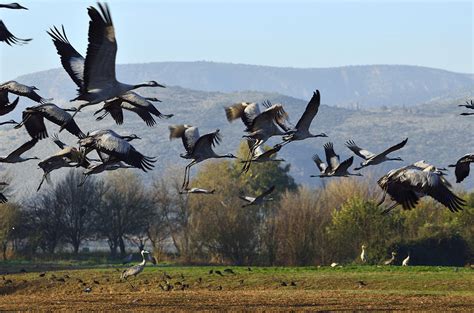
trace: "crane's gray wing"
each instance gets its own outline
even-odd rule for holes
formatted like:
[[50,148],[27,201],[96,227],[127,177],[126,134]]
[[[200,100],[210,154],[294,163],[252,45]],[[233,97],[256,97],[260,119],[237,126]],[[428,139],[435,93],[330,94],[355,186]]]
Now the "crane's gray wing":
[[469,174],[470,172],[470,163],[474,161],[474,154],[467,154],[459,159],[456,163],[455,165],[450,165],[451,167],[453,166],[455,167],[455,171],[456,181],[458,183],[462,182]]
[[430,171],[410,170],[406,170],[400,177],[400,182],[406,186],[411,186],[430,196],[448,208],[452,212],[460,211],[465,204],[465,201],[453,193],[449,188],[449,183],[438,173]]
[[31,38],[29,39],[22,39],[15,36],[8,30],[6,26],[3,22],[4,21],[0,20],[0,41],[5,43],[11,46],[13,44],[25,44],[32,40]]
[[88,7],[88,13],[90,18],[88,38],[89,43],[84,65],[84,90],[87,91],[94,89],[101,89],[111,81],[116,80],[115,65],[117,46],[114,29],[108,5],[99,3],[100,14],[95,7]]
[[51,137],[51,139],[60,149],[64,149],[67,145],[59,139],[59,138],[58,134],[54,133]]
[[333,147],[333,143],[331,142],[329,142],[324,145],[324,146],[327,164],[328,168],[330,171],[334,171],[339,165],[339,155],[336,154]]
[[46,127],[44,123],[44,119],[42,115],[38,113],[33,113],[23,112],[22,117],[23,117],[24,125],[29,135],[33,138],[39,139],[40,140],[48,137],[48,133]]
[[33,139],[25,143],[21,146],[12,152],[6,157],[8,158],[14,157],[19,157],[24,153],[34,147],[35,145],[38,141],[38,139]]
[[349,168],[353,163],[353,156],[350,157],[339,164],[334,170],[336,175],[338,174],[343,175],[341,174],[346,174]]
[[258,197],[263,198],[267,196],[272,193],[275,189],[275,186],[274,185],[272,186],[268,189],[263,192],[263,193]]
[[221,142],[222,138],[220,134],[220,130],[218,128],[215,132],[211,133],[209,133],[200,137],[196,142],[193,149],[193,154],[195,151],[199,153],[208,154],[206,155],[212,154],[213,150],[211,149]]
[[327,168],[327,166],[320,158],[316,153],[315,155],[313,155],[312,159],[320,171],[321,173],[325,173]]
[[314,92],[312,97],[308,104],[307,104],[306,108],[304,112],[299,120],[296,125],[296,129],[309,129],[310,125],[312,121],[316,115],[319,109],[320,103],[320,94],[319,90],[316,90],[316,92]]
[[408,138],[406,138],[406,139],[399,143],[387,149],[378,155],[383,155],[385,156],[392,152],[396,151],[404,147],[408,140]]
[[143,170],[145,173],[149,170],[153,169],[156,159],[151,157],[145,156],[136,150],[130,143],[123,139],[112,134],[108,133],[99,137],[96,143],[97,149],[130,165]]
[[57,52],[60,57],[62,65],[71,78],[78,87],[80,92],[84,91],[83,90],[84,75],[84,64],[85,60],[83,56],[71,45],[65,33],[64,26],[62,26],[62,33],[55,27],[46,32],[51,36],[54,44],[56,48]]
[[356,143],[352,140],[350,140],[346,142],[346,146],[357,155],[362,158],[366,160],[371,158],[375,156],[375,154],[367,150],[363,149],[356,145]]

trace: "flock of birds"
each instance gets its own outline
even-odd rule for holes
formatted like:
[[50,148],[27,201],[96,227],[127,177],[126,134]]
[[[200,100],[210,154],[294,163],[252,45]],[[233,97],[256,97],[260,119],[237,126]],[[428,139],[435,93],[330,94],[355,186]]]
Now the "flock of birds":
[[[59,126],[59,132],[65,130],[78,138],[78,147],[65,144],[55,135],[53,140],[60,150],[37,164],[44,172],[38,190],[53,171],[66,167],[84,167],[82,185],[88,176],[123,168],[137,168],[146,172],[153,169],[156,158],[144,155],[135,149],[130,142],[141,138],[136,135],[120,135],[109,128],[83,133],[73,118],[86,106],[103,105],[94,113],[99,121],[110,115],[118,125],[124,122],[123,110],[135,113],[150,127],[156,124],[155,117],[168,120],[174,114],[163,114],[153,105],[160,99],[143,97],[132,90],[144,87],[166,87],[153,80],[133,85],[122,83],[116,79],[115,65],[117,49],[117,42],[108,4],[98,3],[98,8],[88,7],[89,23],[87,52],[85,58],[69,42],[64,28],[52,27],[48,33],[56,49],[63,67],[77,87],[77,95],[72,101],[81,101],[77,108],[61,108],[37,93],[38,88],[11,81],[0,84],[0,117],[14,111],[21,97],[26,97],[40,104],[24,109],[20,123],[13,120],[0,123],[0,125],[13,124],[15,129],[24,127],[31,139],[6,156],[0,158],[0,163],[19,163],[39,158],[22,156],[41,140],[49,136],[45,123],[45,119]],[[312,134],[309,128],[318,112],[321,100],[320,91],[316,90],[295,126],[289,125],[287,113],[282,104],[243,102],[224,108],[229,123],[240,118],[245,127],[243,138],[248,142],[249,152],[245,160],[239,160],[243,163],[242,173],[248,172],[252,163],[285,161],[274,156],[288,143],[314,138],[329,137],[324,133]],[[387,193],[394,203],[383,211],[388,212],[400,204],[406,210],[414,208],[422,196],[430,196],[454,212],[461,210],[466,202],[451,191],[451,184],[445,179],[446,169],[436,167],[423,160],[392,170],[378,180],[378,184],[385,191],[379,206],[383,203]],[[216,191],[200,188],[189,188],[190,174],[192,166],[209,159],[238,158],[232,154],[218,154],[212,149],[222,141],[220,129],[201,136],[197,126],[183,124],[169,126],[170,139],[181,138],[185,151],[179,156],[192,161],[185,168],[181,193],[212,194]],[[353,155],[342,161],[329,141],[324,145],[326,164],[317,154],[312,157],[321,174],[310,176],[323,178],[334,177],[363,176],[360,172],[355,173],[348,171],[354,161]],[[389,161],[403,161],[398,157],[389,157],[391,153],[403,148],[407,144],[408,138],[379,153],[373,153],[360,147],[352,140],[346,142],[346,147],[363,160],[355,171]],[[469,163],[474,162],[474,154],[468,154],[449,167],[454,167],[458,184],[469,175]],[[260,205],[269,200],[276,186],[272,186],[254,197],[242,196],[243,206]],[[0,20],[0,41],[20,44],[29,41],[14,37]],[[282,136],[282,142],[265,151],[264,144],[273,136]],[[147,261],[143,256],[143,264],[122,274],[124,278],[139,272]],[[16,3],[1,4],[0,8],[27,9]],[[0,193],[0,202],[7,202],[6,197]],[[18,96],[11,103],[9,98],[10,94]],[[464,107],[474,109],[472,101]],[[89,157],[94,150],[99,158]],[[474,113],[462,113],[469,116]]]

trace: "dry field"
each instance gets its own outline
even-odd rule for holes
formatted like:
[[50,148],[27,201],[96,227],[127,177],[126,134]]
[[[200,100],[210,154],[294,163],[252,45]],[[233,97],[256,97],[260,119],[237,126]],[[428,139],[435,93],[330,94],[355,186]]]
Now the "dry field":
[[52,270],[43,266],[27,267],[14,267],[18,272],[23,268],[27,273],[6,274],[0,282],[0,310],[26,310],[30,309],[51,310],[151,310],[193,311],[208,310],[282,311],[293,310],[437,310],[474,311],[474,270],[467,268],[413,267],[403,268],[397,267],[356,266],[337,268],[320,267],[289,268],[229,267],[235,273],[225,272],[226,267],[147,267],[143,273],[128,283],[119,280],[120,269],[115,267],[85,269],[67,268]]

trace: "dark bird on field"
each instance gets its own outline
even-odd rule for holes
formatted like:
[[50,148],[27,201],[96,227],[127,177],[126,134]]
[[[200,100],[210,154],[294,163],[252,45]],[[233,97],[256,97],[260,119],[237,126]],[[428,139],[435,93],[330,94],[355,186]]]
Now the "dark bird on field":
[[25,143],[21,146],[12,152],[8,155],[3,157],[0,157],[0,163],[19,163],[35,159],[39,159],[38,157],[34,157],[24,158],[21,155],[35,146],[35,144],[39,141],[36,139],[31,139],[31,140]]
[[180,154],[180,157],[193,160],[185,167],[184,181],[183,182],[182,189],[187,189],[190,178],[190,168],[199,163],[208,159],[219,158],[237,158],[232,154],[219,155],[214,152],[213,147],[220,143],[222,139],[219,129],[214,132],[201,136],[200,137],[198,128],[190,125],[173,125],[169,126],[170,134],[170,140],[176,138],[181,138],[184,146],[186,150],[186,154]]
[[221,276],[224,276],[220,270],[216,270],[215,273]]
[[357,282],[359,286],[359,288],[361,288],[365,286],[367,286],[367,285],[364,281],[360,280],[358,281]]
[[457,196],[450,190],[451,184],[444,178],[443,169],[439,169],[434,166],[423,161],[419,161],[410,165],[400,168],[392,170],[378,180],[378,184],[384,192],[382,199],[378,204],[379,207],[384,201],[387,193],[395,203],[382,212],[387,213],[398,205],[402,205],[404,210],[409,210],[415,208],[422,196],[430,196],[448,208],[452,212],[459,212],[465,204],[465,200]]
[[316,153],[313,157],[313,160],[321,173],[320,175],[310,175],[310,177],[318,177],[322,178],[327,177],[338,177],[359,176],[363,176],[359,173],[352,173],[348,172],[349,167],[353,164],[353,158],[352,156],[340,163],[339,155],[335,154],[332,142],[327,142],[324,146],[327,164],[322,161]]
[[224,269],[224,272],[230,274],[235,274],[235,273],[232,269],[228,268]]
[[8,81],[0,85],[0,91],[6,92],[14,94],[18,96],[26,97],[36,102],[43,103],[45,103],[52,100],[53,99],[46,99],[42,97],[34,91],[39,89],[34,86],[29,86],[19,83],[16,81]]
[[447,166],[450,167],[455,167],[456,184],[461,182],[469,175],[470,171],[470,163],[474,162],[474,154],[467,154],[457,160],[456,164],[451,164]]
[[285,144],[292,141],[303,140],[307,138],[326,137],[328,136],[324,133],[322,133],[315,135],[308,130],[314,118],[318,112],[320,104],[320,93],[317,89],[313,94],[313,95],[306,107],[305,111],[300,118],[295,128],[288,130],[287,133],[283,138]]
[[360,167],[356,167],[355,170],[359,170],[365,167],[372,165],[376,165],[386,161],[396,160],[397,161],[404,161],[399,157],[393,158],[387,157],[387,155],[404,147],[408,140],[407,138],[399,143],[393,146],[378,154],[375,154],[367,150],[361,148],[357,146],[355,142],[351,140],[346,142],[346,146],[353,152],[360,157],[364,159],[364,161],[360,163]]
[[242,205],[242,207],[245,207],[253,205],[263,205],[265,201],[266,202],[269,201],[273,201],[273,198],[267,197],[275,190],[275,186],[271,186],[270,188],[266,190],[256,197],[243,196],[239,196],[239,198],[247,202],[246,204]]

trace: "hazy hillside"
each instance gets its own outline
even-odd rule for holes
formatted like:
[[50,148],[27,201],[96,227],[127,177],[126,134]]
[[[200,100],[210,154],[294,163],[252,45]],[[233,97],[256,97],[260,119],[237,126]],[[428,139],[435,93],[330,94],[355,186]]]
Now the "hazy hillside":
[[[349,66],[333,68],[314,68],[304,69],[207,62],[161,62],[155,63],[122,65],[118,66],[117,74],[124,82],[138,82],[154,79],[169,85],[175,85],[196,90],[228,92],[251,90],[277,93],[305,100],[309,97],[314,89],[318,88],[325,91],[324,103],[335,106],[354,107],[358,105],[362,108],[388,106],[410,106],[435,99],[446,94],[456,94],[463,91],[474,89],[474,80],[472,75],[455,73],[437,69],[416,66],[390,65]],[[36,74],[35,80],[40,81],[50,75],[55,76],[64,70]]]
[[[440,166],[445,166],[453,162],[460,156],[473,150],[473,141],[470,135],[474,120],[468,117],[462,117],[458,115],[463,110],[456,105],[472,95],[472,92],[460,94],[456,99],[446,95],[438,100],[404,109],[384,109],[368,111],[344,109],[323,105],[320,109],[320,113],[312,126],[313,133],[326,132],[331,138],[311,139],[289,145],[282,149],[281,156],[292,164],[292,173],[298,181],[314,185],[320,183],[320,179],[311,179],[309,175],[318,172],[310,158],[315,153],[323,154],[322,145],[328,140],[335,142],[336,151],[343,158],[350,156],[350,151],[343,146],[346,139],[353,139],[362,146],[376,152],[406,137],[410,138],[406,147],[397,154],[406,161],[387,163],[372,173],[374,177],[391,168],[420,159],[424,159]],[[137,149],[147,155],[158,157],[157,167],[151,174],[142,176],[149,182],[170,166],[177,166],[181,172],[187,161],[179,158],[179,153],[184,152],[180,140],[169,142],[167,126],[172,123],[185,123],[199,126],[202,134],[220,128],[225,140],[216,150],[221,153],[234,152],[241,139],[243,126],[240,121],[230,124],[226,121],[223,107],[238,101],[261,101],[265,99],[283,103],[290,115],[291,121],[294,125],[306,106],[305,101],[273,93],[255,92],[242,92],[228,93],[196,91],[177,87],[163,88],[150,88],[142,91],[143,95],[156,96],[164,101],[156,106],[164,113],[175,113],[174,118],[160,122],[156,128],[148,128],[132,114],[126,114],[124,126],[115,126],[109,118],[101,122],[96,122],[90,110],[77,115],[77,121],[84,132],[99,128],[112,128],[122,134],[135,133],[141,136],[144,140],[133,142]],[[53,70],[21,78],[24,83],[33,83],[41,89],[41,94],[47,97],[54,97],[57,104],[71,106],[67,99],[73,98],[75,94],[73,85],[62,71]],[[14,177],[14,188],[17,195],[33,192],[41,177],[41,171],[37,169],[36,160],[27,163],[1,166],[2,171],[7,169]],[[6,154],[27,139],[26,130],[13,130],[3,126],[0,130],[0,154]],[[29,154],[43,158],[56,151],[54,144],[48,140],[42,140]],[[77,140],[62,132],[60,137],[72,145]],[[325,89],[321,88],[323,103],[331,95]],[[470,187],[474,179],[468,178],[463,186]],[[26,100],[22,100],[20,107],[33,104]],[[53,180],[58,178],[64,170],[53,174]],[[53,125],[50,129],[50,135],[59,129]],[[275,144],[279,140],[275,138],[269,144]]]

